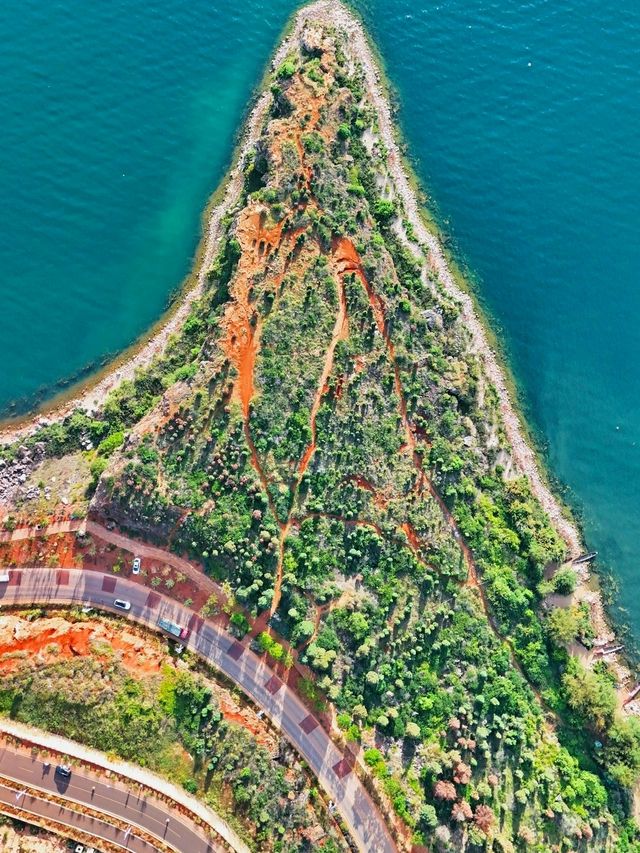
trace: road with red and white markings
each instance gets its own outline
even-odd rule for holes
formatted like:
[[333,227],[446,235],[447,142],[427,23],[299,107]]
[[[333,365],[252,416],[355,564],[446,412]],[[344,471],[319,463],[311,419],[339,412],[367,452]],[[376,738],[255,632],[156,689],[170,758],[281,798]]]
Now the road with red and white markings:
[[[181,642],[232,680],[262,709],[305,759],[341,815],[359,849],[368,853],[392,853],[396,847],[380,814],[351,765],[316,719],[292,690],[247,646],[233,639],[224,629],[203,619],[176,602],[137,583],[88,570],[31,568],[10,570],[10,582],[0,584],[0,607],[21,604],[72,604],[89,605],[155,629],[160,616],[189,629],[189,636]],[[126,613],[114,607],[114,598],[128,600],[132,607]],[[185,852],[195,848],[184,847]]]

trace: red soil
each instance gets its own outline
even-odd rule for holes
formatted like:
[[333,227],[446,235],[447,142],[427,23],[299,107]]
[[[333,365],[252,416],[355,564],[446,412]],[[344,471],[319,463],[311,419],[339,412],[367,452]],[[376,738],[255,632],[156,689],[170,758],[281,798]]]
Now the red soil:
[[355,484],[359,487],[371,493],[375,494],[377,492],[373,486],[365,477],[356,475],[347,479]]
[[402,529],[405,533],[411,547],[414,551],[419,552],[421,547],[418,535],[412,525],[408,522],[404,522],[402,525]]
[[218,698],[220,710],[225,720],[235,723],[241,726],[251,734],[259,745],[274,750],[277,745],[277,739],[268,732],[265,725],[256,715],[254,711],[242,708],[234,701],[230,697],[223,693]]
[[259,332],[256,315],[251,303],[252,281],[255,274],[261,270],[273,249],[280,245],[283,226],[283,220],[269,228],[265,227],[268,211],[262,204],[243,209],[235,234],[241,246],[241,254],[233,285],[233,298],[229,303],[222,321],[225,332],[222,342],[222,347],[231,364],[235,366],[239,376],[233,390],[241,402],[243,415],[248,418],[250,402],[255,392],[253,377],[258,346]]
[[[43,663],[54,663],[77,657],[91,657],[105,663],[111,662],[111,655],[97,652],[94,643],[107,642],[118,654],[118,658],[126,670],[137,675],[158,674],[166,656],[160,652],[152,651],[150,644],[144,645],[144,654],[141,654],[142,641],[132,633],[97,622],[69,623],[54,617],[21,624],[18,631],[13,632],[0,643],[0,673],[7,675],[34,663],[34,658]],[[20,652],[28,652],[29,659],[17,656]]]

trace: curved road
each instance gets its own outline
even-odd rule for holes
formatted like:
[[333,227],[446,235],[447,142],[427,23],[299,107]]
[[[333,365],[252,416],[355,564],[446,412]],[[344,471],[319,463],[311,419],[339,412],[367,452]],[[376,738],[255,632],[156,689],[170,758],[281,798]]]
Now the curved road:
[[[74,830],[81,833],[86,833],[86,837],[109,843],[111,850],[113,845],[137,853],[151,853],[160,849],[144,841],[133,832],[125,837],[125,833],[106,820],[100,820],[72,809],[61,806],[31,793],[17,794],[15,789],[5,784],[0,779],[0,811],[14,817],[18,808],[21,816],[27,813],[26,822],[31,817],[34,824],[49,827],[61,835],[65,828],[70,836]],[[20,797],[19,801],[16,800],[16,795]]]
[[[264,662],[247,647],[236,641],[220,627],[203,619],[181,605],[148,588],[121,578],[87,570],[31,568],[10,570],[10,583],[0,583],[0,607],[21,604],[73,604],[90,605],[157,630],[158,618],[163,617],[190,629],[184,644],[231,679],[267,713],[274,723],[306,760],[322,786],[334,802],[359,849],[366,853],[394,853],[396,847],[381,816],[355,772],[320,724],[291,689],[286,686]],[[115,597],[131,602],[131,608],[127,613],[113,607]],[[196,848],[182,847],[185,852]]]
[[[55,759],[48,768],[41,759],[31,754],[31,750],[3,743],[0,747],[0,803],[31,812],[36,815],[83,831],[137,853],[149,853],[160,848],[152,845],[141,837],[138,828],[144,829],[147,834],[167,844],[180,853],[221,853],[228,848],[226,844],[212,840],[204,830],[175,809],[169,809],[159,798],[130,789],[119,780],[112,780],[112,784],[85,767],[74,767],[68,779],[55,773]],[[70,801],[70,810],[64,810],[57,804],[46,799],[46,794],[64,798],[102,813],[103,821],[76,812]],[[23,795],[2,783],[8,779],[29,789]],[[129,833],[108,821],[111,815],[126,823],[132,828]]]
[[[0,811],[3,805],[23,810],[47,821],[65,825],[136,853],[148,853],[161,849],[140,837],[139,827],[177,851],[192,851],[200,853],[221,853],[228,848],[204,837],[201,829],[173,811],[167,824],[167,814],[162,803],[126,790],[118,785],[110,785],[79,769],[74,769],[69,780],[56,776],[54,763],[47,769],[42,761],[19,749],[4,744],[0,750]],[[47,799],[46,794],[69,800],[103,813],[103,820],[76,811],[71,802],[69,810]],[[122,829],[109,821],[110,815],[128,823],[130,830]],[[11,788],[3,783],[7,778],[26,786],[29,790]]]

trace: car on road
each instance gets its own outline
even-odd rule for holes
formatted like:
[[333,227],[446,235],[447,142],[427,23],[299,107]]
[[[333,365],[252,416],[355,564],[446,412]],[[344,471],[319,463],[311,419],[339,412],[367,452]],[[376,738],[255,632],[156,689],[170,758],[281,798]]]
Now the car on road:
[[56,775],[61,776],[68,779],[71,775],[71,770],[69,766],[65,764],[61,764],[56,766],[56,770],[55,771]]
[[128,601],[120,599],[114,599],[114,606],[120,609],[127,611],[131,609],[131,603]]
[[132,571],[133,574],[139,574],[141,569],[141,558],[137,557],[136,557],[133,562]]
[[189,629],[181,626],[165,618],[161,617],[158,620],[158,626],[172,635],[180,639],[186,639],[189,634]]
[[0,573],[0,582],[4,583],[8,583],[10,580],[10,575],[9,570],[1,570]]

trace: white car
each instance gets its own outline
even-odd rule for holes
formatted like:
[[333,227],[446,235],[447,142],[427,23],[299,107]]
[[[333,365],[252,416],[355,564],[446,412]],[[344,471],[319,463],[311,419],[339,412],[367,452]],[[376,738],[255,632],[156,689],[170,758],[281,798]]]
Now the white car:
[[114,606],[120,609],[127,611],[131,609],[131,604],[129,601],[118,599],[114,599]]
[[133,560],[132,572],[135,576],[136,575],[140,573],[141,567],[141,558],[137,557]]

